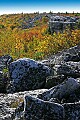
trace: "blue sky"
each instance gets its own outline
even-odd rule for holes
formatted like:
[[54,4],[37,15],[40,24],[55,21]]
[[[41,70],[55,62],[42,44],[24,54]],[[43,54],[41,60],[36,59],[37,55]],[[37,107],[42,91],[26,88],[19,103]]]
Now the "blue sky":
[[67,12],[65,11],[70,12],[74,12],[72,11],[76,12],[80,12],[80,0],[12,0],[14,1],[10,0],[2,0],[2,1],[0,0],[0,14],[16,13],[22,13],[20,12],[26,13],[39,12],[37,11],[42,12],[49,12],[50,10],[54,12]]

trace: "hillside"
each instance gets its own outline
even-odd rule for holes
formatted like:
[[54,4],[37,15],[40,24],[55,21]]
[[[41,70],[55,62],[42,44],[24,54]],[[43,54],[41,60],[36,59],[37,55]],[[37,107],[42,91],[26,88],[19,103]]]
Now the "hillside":
[[[1,55],[10,54],[14,59],[16,58],[27,57],[35,59],[43,59],[46,57],[56,53],[59,51],[61,51],[63,49],[69,48],[76,45],[80,42],[80,30],[78,29],[77,29],[70,31],[68,29],[63,32],[64,33],[59,33],[57,34],[55,33],[51,35],[48,30],[48,25],[49,17],[53,15],[52,13],[44,13],[40,14],[38,13],[30,14],[26,14],[20,13],[22,14],[18,14],[2,15],[0,17],[0,57]],[[80,17],[80,14],[70,14],[66,13],[68,14],[60,14],[58,15],[69,16],[76,16]],[[54,14],[57,15],[59,14]]]
[[[79,19],[80,15],[80,14],[73,14],[68,13],[64,14],[59,14],[61,13],[56,14],[48,13],[39,14],[39,13],[30,14],[26,14],[20,13],[22,14],[1,15],[0,18],[0,120],[80,120],[80,29],[76,27],[75,29],[70,29],[69,27],[60,32],[52,32],[51,34],[49,27],[50,27],[48,23],[51,17],[62,16],[59,18],[65,18],[65,16],[68,16],[69,18],[73,17],[73,20],[77,16]],[[57,21],[58,24],[61,21]],[[56,20],[52,21],[53,22]]]

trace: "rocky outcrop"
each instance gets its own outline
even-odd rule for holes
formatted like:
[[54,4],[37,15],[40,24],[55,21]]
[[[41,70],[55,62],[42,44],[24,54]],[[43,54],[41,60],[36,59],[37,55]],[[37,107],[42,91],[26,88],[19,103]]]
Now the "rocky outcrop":
[[[53,120],[79,120],[80,118],[80,103],[79,101],[75,102],[74,100],[74,103],[70,103],[70,101],[69,101],[65,103],[65,100],[62,104],[57,98],[54,98],[54,97],[47,101],[43,100],[38,98],[38,96],[47,92],[49,90],[47,89],[40,89],[42,90],[38,90],[28,91],[20,92],[12,94],[0,94],[0,120],[50,120],[48,119]],[[79,96],[80,94],[80,89],[77,89],[75,93],[75,95]],[[74,95],[72,99],[71,97],[71,101],[72,101],[74,97]],[[71,96],[74,92],[70,94]],[[70,97],[66,98],[69,99],[69,98]]]
[[69,78],[62,83],[50,89],[42,94],[41,93],[38,97],[41,99],[46,100],[50,100],[52,98],[56,98],[61,101],[62,99],[71,94],[75,92],[74,91],[79,89],[80,87],[80,82],[77,82],[79,81],[73,78]]
[[[9,64],[9,69],[10,81],[8,86],[7,91],[14,94],[0,94],[0,120],[80,120],[80,47],[79,45],[66,50],[60,52],[55,55],[51,56],[49,59],[41,61],[35,61],[30,59],[24,58],[26,59],[19,59]],[[6,82],[2,82],[4,77],[3,78],[4,75],[2,71],[0,73],[0,84]],[[30,91],[24,91],[25,90],[42,88],[44,87],[49,89],[34,90]],[[6,85],[2,84],[2,86],[0,85],[1,89]],[[14,93],[12,92],[16,92],[16,91],[19,93]],[[23,91],[25,92],[19,92],[17,91]]]
[[40,93],[37,97],[38,98],[33,97],[29,95],[25,95],[24,102],[24,120],[39,120],[37,119],[42,120],[69,120],[67,119],[72,120],[79,120],[80,118],[80,101],[79,103],[80,97],[80,81],[76,80],[72,78],[69,78],[69,79],[62,83],[62,84],[55,86],[55,87],[43,92],[44,93]]
[[65,16],[67,17],[61,16],[51,16],[49,22],[49,31],[51,34],[55,32],[62,32],[67,29],[71,29],[70,30],[77,28],[78,30],[79,26],[79,23],[78,25],[79,19],[78,17],[73,17]]
[[12,62],[9,66],[9,73],[11,81],[10,80],[10,85],[8,86],[8,90],[6,91],[11,92],[15,92],[28,90],[35,89],[43,88],[45,84],[46,80],[46,78],[49,74],[50,76],[50,68],[38,62],[28,58],[22,58],[24,59],[19,59],[16,61]]
[[39,96],[37,95],[44,92],[45,90],[46,92],[46,89],[42,89],[42,90],[26,91],[12,94],[0,94],[0,120],[24,120],[24,114],[23,113],[24,109],[24,105],[23,100],[24,102],[24,96],[26,95],[30,95],[34,97],[35,97]]
[[73,47],[72,47],[68,49],[66,49],[57,53],[57,54],[50,56],[47,60],[43,60],[42,63],[46,65],[54,67],[52,66],[56,65],[60,65],[61,63],[70,62],[68,61],[79,62],[80,60],[80,45],[78,45]]
[[52,70],[54,76],[60,75],[64,75],[66,79],[66,77],[72,77],[76,78],[80,77],[80,45],[76,46],[66,50],[64,50],[60,52],[55,55],[51,56],[46,60],[42,61],[42,63],[50,67]]
[[68,62],[62,63],[60,65],[56,65],[54,66],[55,74],[59,75],[63,74],[65,76],[77,78],[80,77],[80,62],[70,62],[72,61]]
[[64,109],[62,105],[55,103],[47,101],[44,101],[40,99],[34,97],[28,96],[26,94],[25,99],[25,103],[24,101],[25,106],[24,110],[25,114],[25,119],[28,120],[63,120],[64,114]]

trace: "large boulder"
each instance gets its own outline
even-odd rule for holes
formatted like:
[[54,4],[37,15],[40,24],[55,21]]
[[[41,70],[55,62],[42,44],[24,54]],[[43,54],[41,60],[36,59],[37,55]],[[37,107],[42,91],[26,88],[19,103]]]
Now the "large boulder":
[[43,88],[45,84],[46,80],[46,78],[49,74],[50,76],[50,68],[34,60],[27,58],[22,58],[24,59],[19,59],[13,62],[9,65],[9,70],[10,80],[11,78],[10,83],[9,87],[8,85],[8,90],[6,91],[11,92],[23,91],[27,90],[36,89]]
[[38,96],[40,99],[47,100],[47,101],[51,99],[52,98],[56,98],[61,101],[62,99],[68,96],[73,93],[77,90],[80,89],[80,82],[77,82],[79,81],[73,78],[69,78],[62,83],[58,85],[53,87],[47,91],[42,94],[39,94]]
[[44,101],[40,99],[30,96],[26,95],[25,98],[24,104],[25,108],[24,106],[25,118],[25,120],[63,120],[64,116],[64,110],[63,106],[57,103],[50,102],[48,101]]

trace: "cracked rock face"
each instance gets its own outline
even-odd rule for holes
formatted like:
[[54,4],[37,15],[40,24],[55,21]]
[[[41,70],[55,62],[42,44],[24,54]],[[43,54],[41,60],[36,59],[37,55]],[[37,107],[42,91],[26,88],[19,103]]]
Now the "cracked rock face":
[[28,91],[20,92],[12,94],[0,94],[0,120],[25,120],[23,118],[25,117],[23,116],[22,116],[24,109],[24,103],[23,105],[24,99],[24,95],[30,95],[34,97],[35,97],[39,96],[37,95],[44,92],[45,91],[47,90],[45,89],[40,89],[42,90],[38,90]]
[[12,62],[9,66],[9,71],[11,82],[10,80],[10,85],[8,86],[8,90],[6,91],[10,92],[25,91],[25,90],[38,89],[43,87],[46,81],[46,78],[49,74],[50,76],[50,71],[49,67],[46,66],[42,64],[37,62],[37,61],[27,58],[22,58],[24,59],[19,59],[16,61]]
[[63,105],[65,110],[65,116],[66,120],[80,120],[80,102],[75,102],[77,103],[67,103]]
[[69,78],[62,83],[58,85],[53,87],[47,91],[42,94],[38,95],[39,98],[44,100],[48,100],[47,101],[51,99],[52,98],[56,98],[60,100],[61,100],[66,96],[70,95],[71,94],[75,92],[73,91],[80,89],[80,81],[78,84],[78,80],[77,80],[73,78]]
[[63,63],[59,65],[55,65],[54,67],[55,73],[59,75],[63,74],[63,75],[71,77],[76,78],[80,77],[80,62],[74,62],[68,61],[70,62]]
[[[79,103],[80,97],[80,82],[77,80],[73,78],[68,78],[67,80],[60,84],[52,88],[47,90],[48,91],[45,91],[37,96],[38,98],[33,97],[29,95],[25,95],[24,102],[24,116],[25,120],[39,120],[37,119],[42,120],[50,120],[48,119],[53,120],[79,120],[80,118],[80,101]],[[64,98],[65,100],[62,103],[62,101]],[[72,101],[72,103],[68,103],[70,102]]]
[[53,103],[48,101],[44,101],[40,99],[30,96],[27,96],[26,94],[25,99],[25,103],[24,101],[25,106],[24,110],[25,114],[25,120],[63,120],[64,114],[64,110],[63,106],[57,103]]

